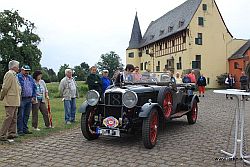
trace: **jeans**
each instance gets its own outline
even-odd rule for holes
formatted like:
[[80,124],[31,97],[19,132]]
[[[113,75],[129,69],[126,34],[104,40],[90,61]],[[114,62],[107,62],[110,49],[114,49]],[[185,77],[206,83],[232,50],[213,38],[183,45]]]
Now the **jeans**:
[[76,121],[75,120],[76,106],[76,98],[71,98],[71,100],[64,100],[64,104],[65,116],[65,122],[71,121],[72,122]]
[[32,101],[31,103],[32,98],[25,98],[23,97],[21,101],[21,104],[19,108],[18,107],[17,122],[17,130],[19,134],[24,133],[28,131],[28,121],[32,105]]

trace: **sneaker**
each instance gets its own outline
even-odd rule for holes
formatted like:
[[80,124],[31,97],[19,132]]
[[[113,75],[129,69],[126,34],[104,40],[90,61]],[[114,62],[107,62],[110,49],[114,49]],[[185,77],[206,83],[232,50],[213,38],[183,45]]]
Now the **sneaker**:
[[72,123],[69,121],[67,121],[66,124],[68,124],[68,125]]
[[19,137],[17,136],[8,136],[7,139],[13,139]]
[[24,134],[32,134],[32,132],[31,131],[28,131],[24,132]]
[[41,131],[40,130],[39,128],[33,128],[33,130],[37,131]]

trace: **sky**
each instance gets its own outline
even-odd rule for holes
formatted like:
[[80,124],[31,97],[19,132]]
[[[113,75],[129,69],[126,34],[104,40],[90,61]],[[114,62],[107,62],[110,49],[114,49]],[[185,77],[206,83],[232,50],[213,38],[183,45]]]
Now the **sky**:
[[[41,63],[43,67],[53,68],[56,72],[62,64],[68,64],[73,67],[83,62],[87,63],[91,66],[96,64],[100,59],[101,54],[109,53],[111,51],[115,51],[121,58],[125,65],[125,57],[131,34],[135,13],[137,12],[142,34],[143,35],[151,21],[155,20],[187,0],[159,0],[155,1],[143,0],[59,0],[0,0],[0,11],[7,10],[18,10],[20,15],[34,23],[36,27],[36,33],[40,36],[41,40],[39,47],[42,52],[42,56]],[[216,0],[218,7],[229,30],[234,37],[240,39],[250,39],[250,28],[249,13],[250,5],[249,0]]]

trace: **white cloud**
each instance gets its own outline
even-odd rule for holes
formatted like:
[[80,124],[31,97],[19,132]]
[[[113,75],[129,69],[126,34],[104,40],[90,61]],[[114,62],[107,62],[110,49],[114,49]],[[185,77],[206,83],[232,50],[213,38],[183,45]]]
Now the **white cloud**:
[[[10,0],[1,2],[0,10],[9,9],[19,10],[20,15],[33,22],[37,27],[37,32],[42,40],[40,47],[43,53],[41,65],[57,70],[62,64],[66,63],[72,66],[78,65],[84,61],[91,65],[95,64],[99,59],[100,55],[110,51],[114,51],[122,57],[125,62],[125,52],[129,42],[135,14],[137,10],[142,32],[143,34],[150,22],[158,18],[185,1],[186,0],[160,0],[156,1],[142,0],[128,0],[124,1],[114,0],[93,0],[89,1],[79,0],[30,0]],[[248,31],[250,28],[248,17],[249,1],[245,0],[216,0],[217,3],[224,19],[230,31],[234,37],[249,39],[250,37]]]

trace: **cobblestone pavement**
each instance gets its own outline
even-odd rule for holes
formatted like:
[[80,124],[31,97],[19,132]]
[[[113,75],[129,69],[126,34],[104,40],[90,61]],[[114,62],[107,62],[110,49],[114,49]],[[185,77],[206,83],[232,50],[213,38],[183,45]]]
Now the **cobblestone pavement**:
[[[224,166],[247,166],[239,159],[235,161],[217,161],[216,158],[225,156],[220,153],[220,148],[231,152],[233,143],[234,114],[236,105],[235,100],[226,100],[224,95],[216,94],[209,90],[205,97],[200,98],[198,119],[196,124],[189,126],[185,117],[168,122],[166,128],[160,131],[157,145],[151,150],[144,148],[140,135],[133,136],[127,135],[120,138],[113,138],[101,137],[97,140],[93,141],[88,141],[84,139],[79,129],[75,129],[71,131],[41,139],[8,145],[0,146],[0,166],[28,166],[32,167],[39,166],[112,166],[192,166],[205,166],[203,167],[213,166],[217,167]],[[245,122],[245,138],[246,138],[244,150],[249,153],[250,137],[249,127],[250,123],[250,112],[247,112]],[[246,103],[246,107],[249,111],[250,105],[250,101]]]

